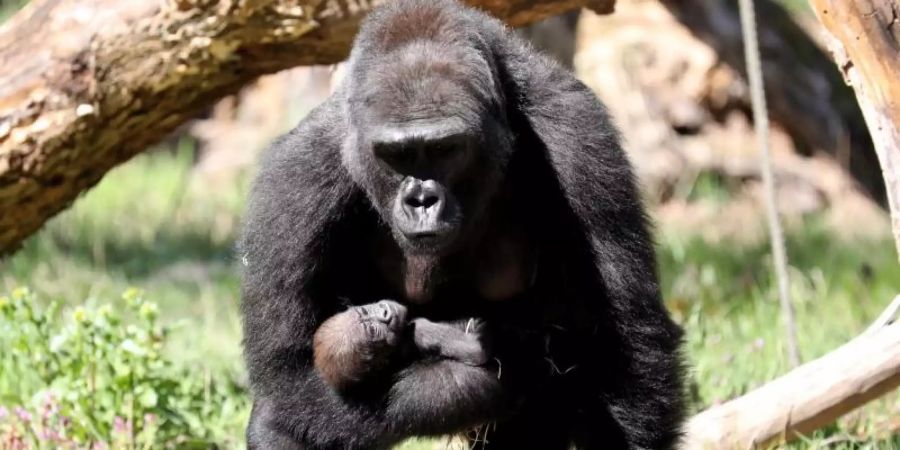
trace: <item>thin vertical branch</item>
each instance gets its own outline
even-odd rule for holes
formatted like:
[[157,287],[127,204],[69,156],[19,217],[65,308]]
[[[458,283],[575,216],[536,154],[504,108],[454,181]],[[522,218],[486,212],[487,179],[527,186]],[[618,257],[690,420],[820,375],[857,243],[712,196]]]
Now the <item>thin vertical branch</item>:
[[744,42],[746,63],[750,87],[755,128],[760,153],[764,187],[764,192],[773,257],[780,301],[785,325],[789,360],[793,368],[800,364],[800,358],[794,310],[790,295],[787,259],[783,231],[779,220],[776,199],[775,184],[769,145],[769,126],[760,58],[753,0],[739,0],[740,12]]

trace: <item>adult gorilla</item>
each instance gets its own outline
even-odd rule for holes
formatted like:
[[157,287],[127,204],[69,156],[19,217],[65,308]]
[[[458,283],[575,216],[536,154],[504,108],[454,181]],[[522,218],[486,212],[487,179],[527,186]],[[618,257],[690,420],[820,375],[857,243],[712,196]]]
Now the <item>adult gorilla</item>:
[[[578,448],[669,449],[676,445],[684,412],[679,328],[670,320],[661,302],[651,241],[629,163],[600,101],[567,71],[534,51],[493,18],[449,0],[395,0],[372,11],[356,39],[346,80],[335,94],[268,150],[252,192],[241,247],[246,265],[243,286],[245,353],[255,403],[247,435],[250,449],[384,449],[409,436],[447,434],[492,421],[486,449],[567,449],[573,442]],[[409,316],[452,325],[479,318],[478,337],[492,356],[487,364],[475,365],[456,359],[424,355],[386,371],[372,372],[365,389],[335,390],[315,368],[313,338],[320,325],[349,306],[375,303],[381,299],[395,300],[409,308]],[[454,339],[472,338],[466,333],[428,334],[425,329],[416,338],[456,349]]]

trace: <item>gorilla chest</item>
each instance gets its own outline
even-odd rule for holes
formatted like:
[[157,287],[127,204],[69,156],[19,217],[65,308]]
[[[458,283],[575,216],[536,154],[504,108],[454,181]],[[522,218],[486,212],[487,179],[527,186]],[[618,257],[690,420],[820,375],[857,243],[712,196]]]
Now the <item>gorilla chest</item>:
[[484,299],[494,301],[500,301],[509,299],[523,293],[534,284],[537,272],[538,260],[538,248],[528,240],[523,232],[517,232],[512,234],[496,237],[490,244],[485,246],[480,253],[469,266],[472,270],[468,277],[475,291]]
[[504,301],[525,293],[534,283],[538,265],[538,248],[523,229],[508,229],[501,233],[490,233],[480,244],[455,254],[443,257],[432,255],[405,255],[388,239],[383,239],[376,247],[379,276],[390,285],[391,290],[399,294],[408,302],[421,303],[447,296],[463,293],[477,298],[451,299],[455,302],[484,300],[489,301]]

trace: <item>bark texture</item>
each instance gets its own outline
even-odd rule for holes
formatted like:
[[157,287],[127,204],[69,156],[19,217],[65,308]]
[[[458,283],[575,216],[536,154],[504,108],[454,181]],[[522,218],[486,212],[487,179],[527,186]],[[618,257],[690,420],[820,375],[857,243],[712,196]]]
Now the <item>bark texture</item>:
[[[65,208],[83,191],[97,183],[106,171],[136,154],[225,95],[230,94],[258,76],[293,66],[336,63],[345,57],[360,20],[377,1],[360,0],[35,0],[0,28],[0,166],[0,254],[9,253],[53,215]],[[469,4],[480,7],[517,27],[583,6],[602,12],[611,12],[614,0],[467,0]]]
[[809,0],[828,33],[828,43],[834,58],[849,84],[853,87],[869,128],[883,172],[895,241],[900,256],[900,4],[895,0]]

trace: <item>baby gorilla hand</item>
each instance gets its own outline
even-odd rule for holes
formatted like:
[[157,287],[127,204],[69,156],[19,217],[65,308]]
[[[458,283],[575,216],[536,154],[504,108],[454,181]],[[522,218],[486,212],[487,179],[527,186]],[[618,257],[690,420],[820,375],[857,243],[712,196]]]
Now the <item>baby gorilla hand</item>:
[[374,375],[380,370],[386,367],[399,347],[407,324],[407,309],[402,305],[394,301],[384,300],[376,303],[353,307],[326,320],[319,328],[314,337],[314,362],[319,373],[328,384],[340,391]]
[[423,318],[417,318],[412,321],[414,342],[419,351],[425,354],[437,355],[444,358],[453,359],[470,365],[477,366],[483,365],[489,360],[490,356],[485,344],[484,321],[475,319],[449,324],[432,322]]

